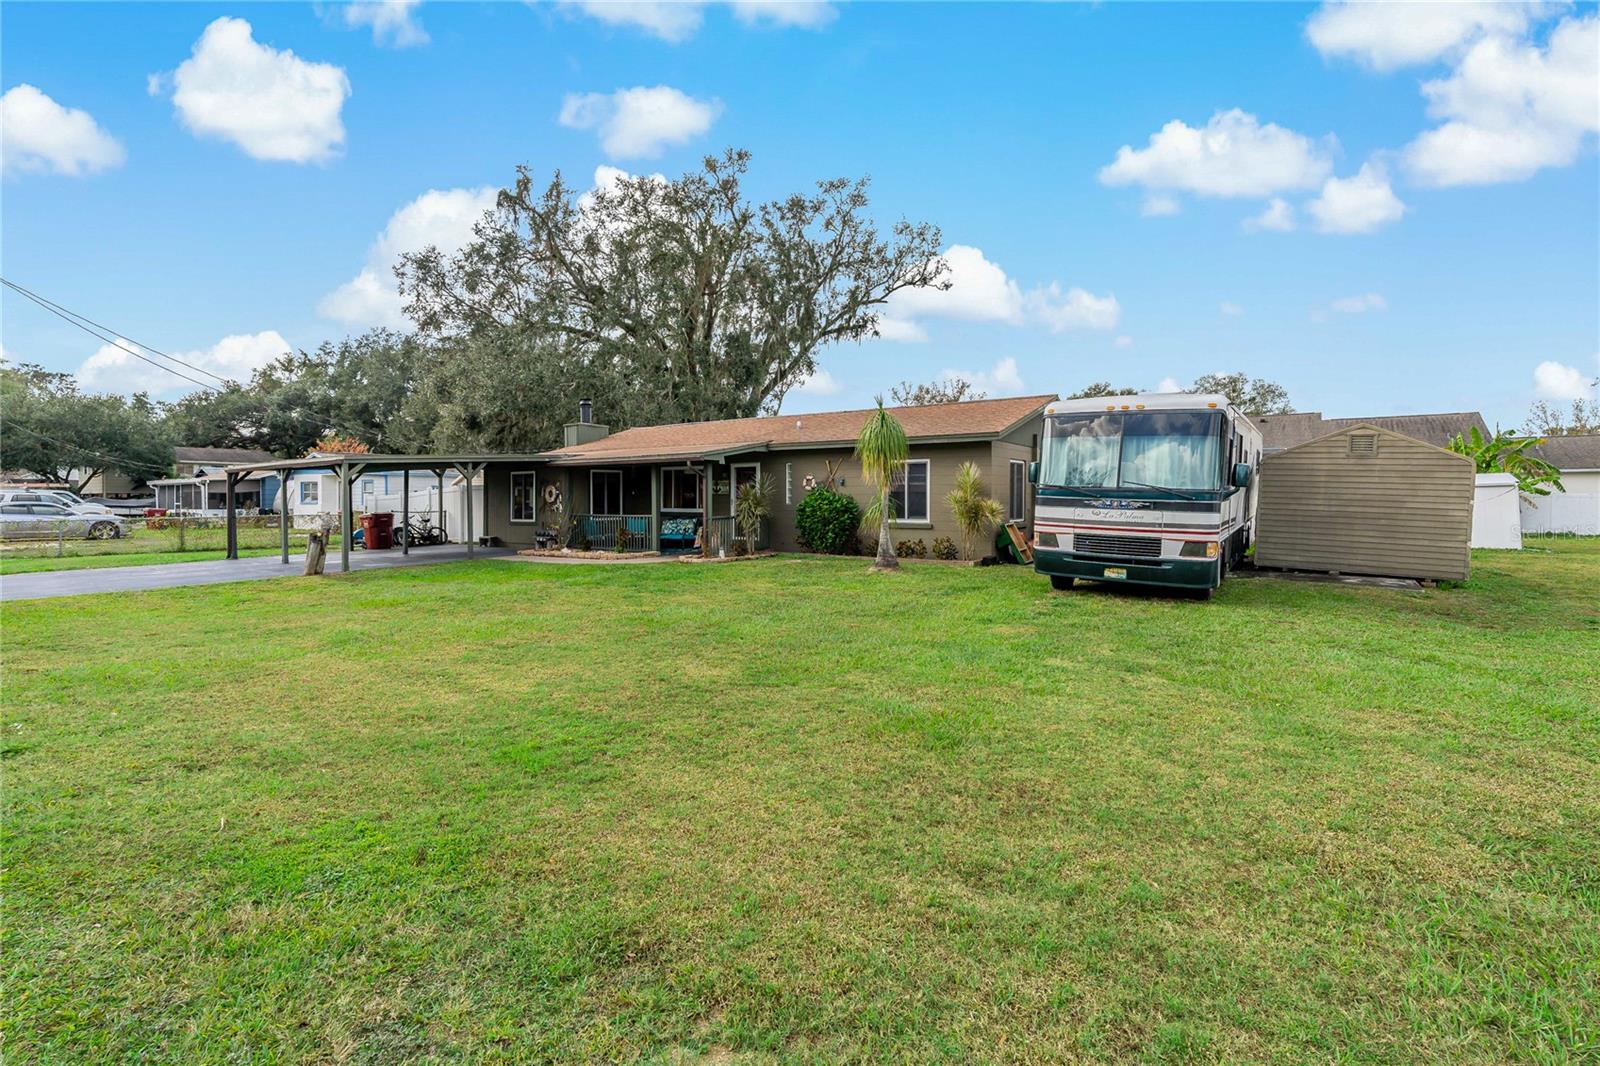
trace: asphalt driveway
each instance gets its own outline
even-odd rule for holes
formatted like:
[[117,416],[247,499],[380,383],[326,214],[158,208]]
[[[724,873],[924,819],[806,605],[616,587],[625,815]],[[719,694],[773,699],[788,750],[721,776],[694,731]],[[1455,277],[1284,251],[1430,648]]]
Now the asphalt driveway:
[[[304,555],[291,555],[288,566],[277,556],[224,560],[0,575],[0,602],[113,592],[120,592],[259,580],[302,575],[304,566]],[[351,553],[352,571],[414,566],[466,560],[466,546],[455,544],[414,548],[408,556],[397,550]],[[515,555],[510,549],[477,548],[474,558],[495,558]],[[337,553],[331,555],[326,569],[329,575],[339,574]]]

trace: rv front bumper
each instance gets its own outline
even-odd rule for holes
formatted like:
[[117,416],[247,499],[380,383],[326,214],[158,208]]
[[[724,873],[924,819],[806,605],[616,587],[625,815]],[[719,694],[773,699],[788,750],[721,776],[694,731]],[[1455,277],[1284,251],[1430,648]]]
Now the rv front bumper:
[[1221,582],[1221,567],[1218,559],[1155,559],[1137,563],[1084,555],[1035,547],[1035,570],[1041,574],[1126,584],[1143,584],[1188,589],[1217,588]]

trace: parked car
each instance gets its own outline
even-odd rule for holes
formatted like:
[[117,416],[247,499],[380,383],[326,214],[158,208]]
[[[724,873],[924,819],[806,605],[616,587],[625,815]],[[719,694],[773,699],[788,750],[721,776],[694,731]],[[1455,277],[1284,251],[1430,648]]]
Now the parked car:
[[74,538],[107,539],[121,538],[126,532],[126,522],[118,516],[99,513],[76,513],[61,504],[40,502],[0,502],[0,539],[48,539],[63,535]]
[[84,514],[112,514],[113,512],[103,503],[86,501],[70,491],[57,489],[14,489],[0,491],[0,505],[8,503],[31,504],[35,503],[58,504],[75,513]]

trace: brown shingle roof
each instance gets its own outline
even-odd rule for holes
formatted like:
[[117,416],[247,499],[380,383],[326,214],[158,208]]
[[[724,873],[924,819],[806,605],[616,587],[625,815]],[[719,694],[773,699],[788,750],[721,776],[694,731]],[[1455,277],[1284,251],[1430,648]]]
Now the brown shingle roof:
[[260,461],[273,461],[276,457],[269,452],[253,449],[178,446],[174,448],[174,457],[176,462],[233,464]]
[[1531,450],[1563,472],[1585,470],[1600,470],[1600,434],[1549,435],[1543,445],[1537,445]]
[[[547,453],[557,462],[574,465],[596,462],[653,459],[672,460],[771,448],[814,446],[852,446],[872,409],[783,415],[631,428],[590,443]],[[1057,396],[1041,395],[890,409],[912,440],[996,437],[1037,414]]]
[[1268,452],[1283,450],[1349,427],[1366,424],[1391,431],[1444,448],[1456,435],[1476,426],[1483,435],[1489,436],[1488,426],[1479,412],[1468,412],[1330,419],[1324,419],[1320,412],[1296,412],[1292,414],[1253,416],[1252,420],[1263,432],[1263,449]]

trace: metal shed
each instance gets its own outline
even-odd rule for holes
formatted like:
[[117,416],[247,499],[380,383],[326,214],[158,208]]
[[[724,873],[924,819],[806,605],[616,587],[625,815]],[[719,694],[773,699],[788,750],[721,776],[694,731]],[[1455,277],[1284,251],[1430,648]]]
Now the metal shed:
[[1468,577],[1475,469],[1470,459],[1416,439],[1363,422],[1264,457],[1261,466],[1255,562],[1260,567],[1461,581]]

